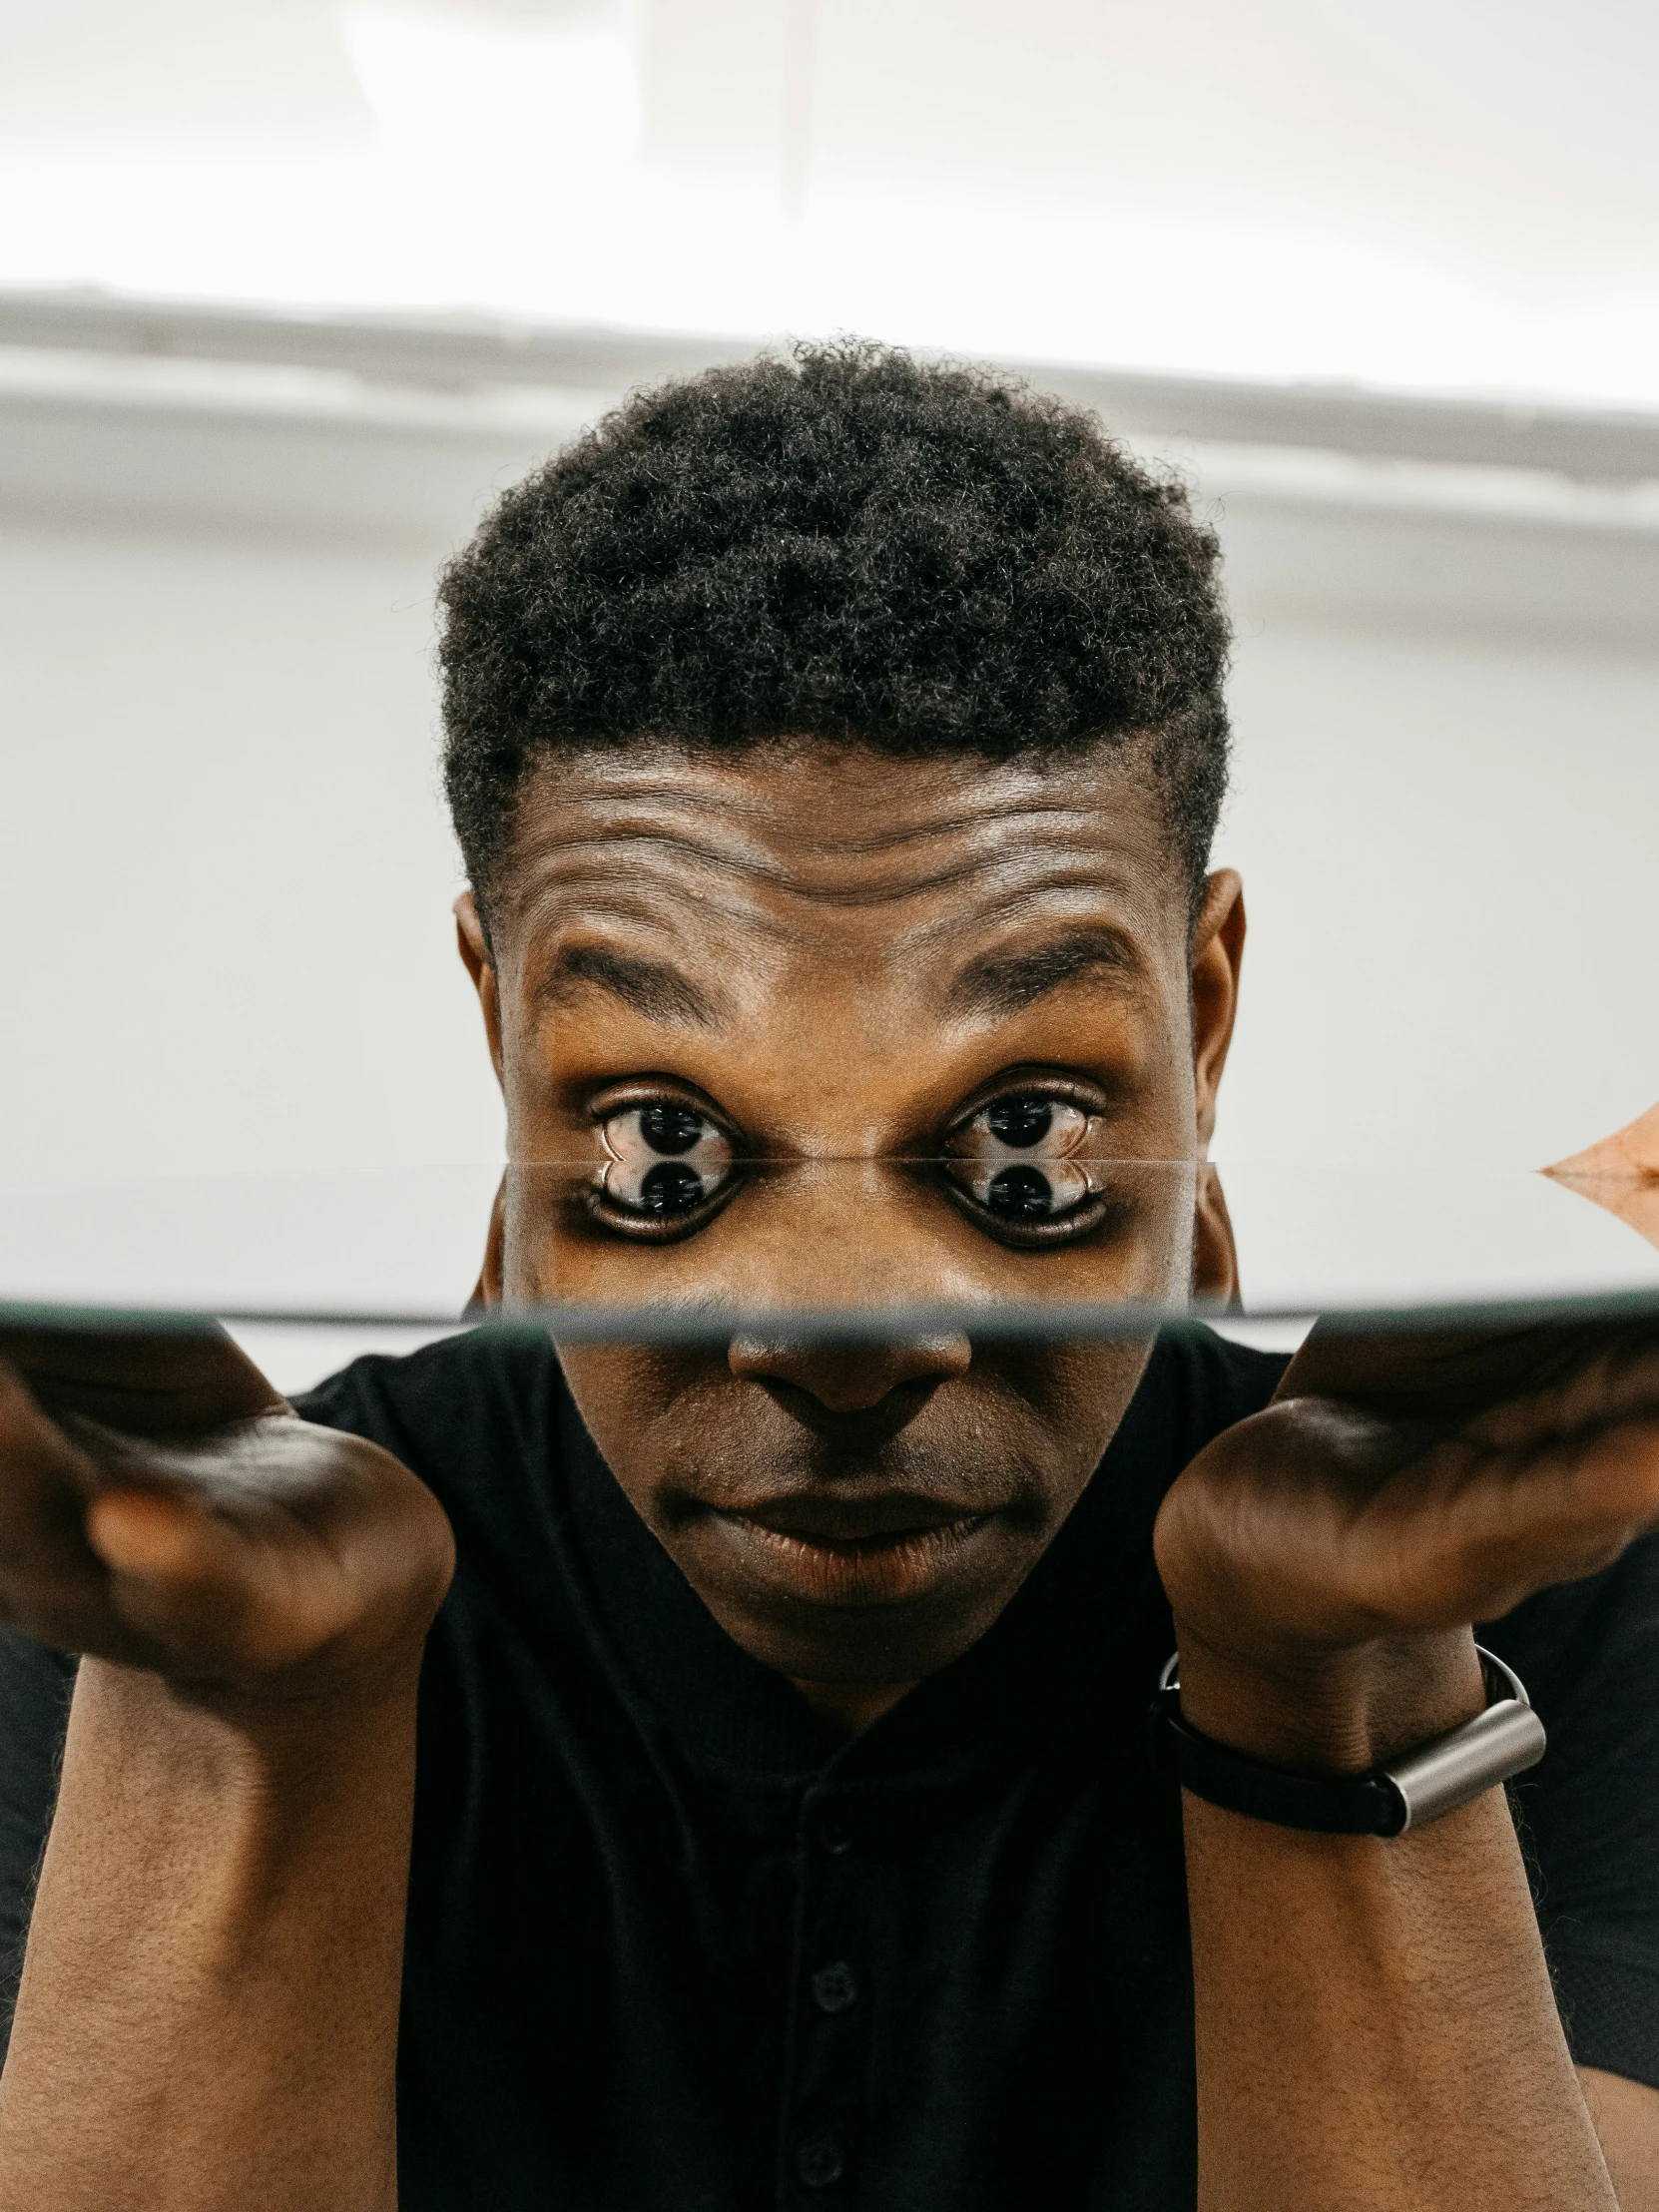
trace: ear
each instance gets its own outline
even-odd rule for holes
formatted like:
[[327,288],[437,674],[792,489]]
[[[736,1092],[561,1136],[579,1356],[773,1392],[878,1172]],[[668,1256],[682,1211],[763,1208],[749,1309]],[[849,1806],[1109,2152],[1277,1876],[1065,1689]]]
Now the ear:
[[1199,1163],[1194,1225],[1193,1291],[1195,1297],[1229,1312],[1242,1312],[1240,1279],[1235,1238],[1218,1170],[1212,1162]]
[[456,918],[458,950],[480,1000],[490,1053],[498,1084],[503,1080],[499,989],[493,957],[473,892],[469,889],[456,900],[453,909]]
[[1202,1156],[1213,1137],[1218,1091],[1234,1029],[1246,928],[1242,881],[1236,870],[1222,869],[1210,875],[1192,941],[1191,980],[1197,1131]]
[[466,1318],[483,1314],[500,1306],[502,1300],[503,1284],[507,1176],[504,1172],[493,1200],[480,1275],[465,1309]]

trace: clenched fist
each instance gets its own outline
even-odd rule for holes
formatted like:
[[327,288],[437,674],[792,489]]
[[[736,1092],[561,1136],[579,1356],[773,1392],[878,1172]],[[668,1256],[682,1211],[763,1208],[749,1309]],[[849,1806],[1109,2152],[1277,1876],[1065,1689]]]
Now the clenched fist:
[[417,1653],[453,1571],[453,1541],[440,1505],[404,1465],[367,1440],[301,1421],[223,1333],[115,1335],[0,1332],[0,1616],[46,1643],[152,1671],[211,1703],[346,1698]]
[[1362,1767],[1392,1749],[1384,1708],[1391,1688],[1404,1691],[1403,1706],[1444,1707],[1399,1724],[1407,1739],[1427,1718],[1446,1725],[1481,1702],[1468,1626],[1500,1616],[1541,1587],[1595,1573],[1659,1520],[1659,1321],[1646,1320],[1373,1339],[1317,1329],[1289,1369],[1274,1406],[1219,1436],[1173,1484],[1157,1522],[1156,1553],[1183,1645],[1183,1702],[1191,1685],[1219,1732],[1264,1755],[1341,1768]]

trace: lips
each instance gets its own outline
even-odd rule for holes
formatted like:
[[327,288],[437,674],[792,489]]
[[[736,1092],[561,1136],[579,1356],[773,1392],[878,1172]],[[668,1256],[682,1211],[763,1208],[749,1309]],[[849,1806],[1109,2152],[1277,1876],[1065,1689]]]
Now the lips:
[[984,1516],[972,1508],[910,1493],[892,1493],[848,1499],[818,1495],[784,1498],[739,1509],[737,1515],[772,1533],[830,1544],[855,1544],[947,1528]]
[[991,1517],[911,1496],[839,1501],[829,1498],[792,1499],[714,1515],[729,1540],[740,1549],[751,1572],[759,1571],[778,1592],[817,1604],[887,1605],[915,1601],[943,1578],[989,1525]]

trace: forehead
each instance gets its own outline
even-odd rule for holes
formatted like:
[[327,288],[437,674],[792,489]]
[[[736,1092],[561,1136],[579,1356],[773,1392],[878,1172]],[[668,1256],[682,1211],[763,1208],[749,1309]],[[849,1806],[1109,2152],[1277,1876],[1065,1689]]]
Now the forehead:
[[501,952],[535,960],[575,934],[652,937],[684,958],[734,958],[749,976],[857,955],[923,983],[933,972],[959,964],[968,941],[1066,920],[1105,922],[1122,933],[1127,953],[1153,965],[1184,949],[1188,886],[1171,846],[1144,753],[1095,750],[1057,764],[893,760],[856,747],[778,742],[729,758],[673,749],[568,755],[538,767],[520,795],[510,863],[491,913]]

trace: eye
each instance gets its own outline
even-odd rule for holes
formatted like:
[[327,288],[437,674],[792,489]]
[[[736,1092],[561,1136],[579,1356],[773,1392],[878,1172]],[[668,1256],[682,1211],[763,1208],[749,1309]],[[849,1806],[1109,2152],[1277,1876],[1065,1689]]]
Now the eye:
[[994,1100],[952,1131],[945,1144],[952,1156],[977,1160],[1003,1160],[1020,1155],[1047,1160],[1064,1158],[1081,1150],[1094,1118],[1075,1102],[1036,1092],[1018,1092]]
[[945,1144],[954,1185],[1000,1223],[1029,1229],[1045,1225],[1072,1227],[1094,1193],[1089,1173],[1075,1155],[1082,1149],[1094,1118],[1074,1102],[1036,1092],[1019,1092],[997,1099],[952,1131]]
[[734,1152],[728,1135],[706,1115],[678,1100],[652,1100],[623,1108],[603,1119],[599,1130],[607,1155],[597,1175],[598,1189],[618,1213],[639,1223],[667,1224],[694,1215],[728,1184]]

